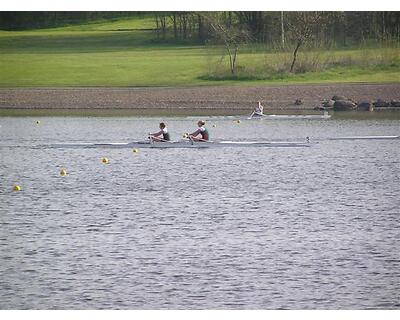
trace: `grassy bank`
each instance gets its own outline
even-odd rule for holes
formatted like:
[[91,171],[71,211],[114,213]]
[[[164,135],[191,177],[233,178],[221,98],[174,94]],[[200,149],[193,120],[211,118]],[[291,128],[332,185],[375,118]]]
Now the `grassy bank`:
[[152,19],[147,17],[140,19],[122,19],[118,21],[95,23],[60,28],[26,31],[0,31],[0,86],[7,87],[56,86],[163,86],[241,84],[323,83],[338,82],[400,82],[400,60],[398,48],[376,48],[352,50],[338,50],[332,51],[316,50],[300,54],[297,74],[291,74],[287,72],[291,57],[291,52],[268,52],[262,47],[243,47],[238,58],[239,72],[234,78],[229,74],[227,57],[221,58],[224,52],[222,47],[199,46],[158,43],[152,29]]

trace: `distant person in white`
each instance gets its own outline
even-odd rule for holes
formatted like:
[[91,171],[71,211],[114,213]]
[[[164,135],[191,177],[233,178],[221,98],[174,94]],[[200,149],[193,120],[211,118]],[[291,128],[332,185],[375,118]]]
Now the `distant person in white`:
[[258,105],[255,108],[253,112],[250,117],[260,117],[264,115],[263,112],[263,108],[264,108],[261,103],[262,102],[258,101]]

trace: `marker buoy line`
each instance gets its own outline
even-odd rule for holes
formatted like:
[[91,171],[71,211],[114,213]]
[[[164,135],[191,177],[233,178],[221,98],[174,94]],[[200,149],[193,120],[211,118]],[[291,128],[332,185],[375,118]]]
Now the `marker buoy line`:
[[20,191],[21,189],[21,187],[19,185],[15,185],[13,189],[15,191]]
[[108,158],[104,157],[103,159],[102,157],[102,161],[104,164],[108,164],[109,162]]
[[139,149],[135,148],[133,149],[133,153],[139,153]]
[[66,176],[68,174],[66,170],[64,169],[63,168],[60,172],[61,177],[62,176]]
[[184,138],[188,138],[188,134],[186,133],[185,133],[181,136]]

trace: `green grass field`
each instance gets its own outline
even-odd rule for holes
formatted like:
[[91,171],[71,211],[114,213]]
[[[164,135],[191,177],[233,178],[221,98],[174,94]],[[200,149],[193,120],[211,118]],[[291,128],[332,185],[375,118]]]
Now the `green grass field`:
[[176,86],[238,84],[248,85],[255,84],[326,83],[341,82],[400,82],[400,57],[398,48],[386,48],[303,52],[299,58],[299,66],[312,71],[292,75],[279,70],[286,70],[291,58],[291,53],[278,53],[268,52],[260,47],[243,47],[237,61],[240,68],[238,79],[229,79],[227,58],[220,60],[225,50],[221,47],[166,44],[155,41],[156,36],[152,30],[153,22],[151,17],[124,19],[58,28],[24,31],[0,31],[0,87],[76,86]]

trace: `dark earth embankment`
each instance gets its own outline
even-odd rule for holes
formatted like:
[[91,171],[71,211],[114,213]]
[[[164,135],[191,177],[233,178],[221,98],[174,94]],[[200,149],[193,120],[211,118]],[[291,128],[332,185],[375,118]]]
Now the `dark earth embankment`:
[[[302,85],[260,86],[172,87],[114,88],[91,87],[87,88],[0,88],[0,108],[23,109],[167,109],[171,108],[194,109],[251,109],[259,99],[264,105],[276,110],[283,109],[293,110],[298,109],[311,109],[321,104],[323,100],[329,99],[334,95],[339,95],[347,97],[355,101],[384,99],[388,101],[400,98],[400,83],[390,84],[354,84]],[[303,104],[299,106],[294,104],[296,99],[301,99]]]

